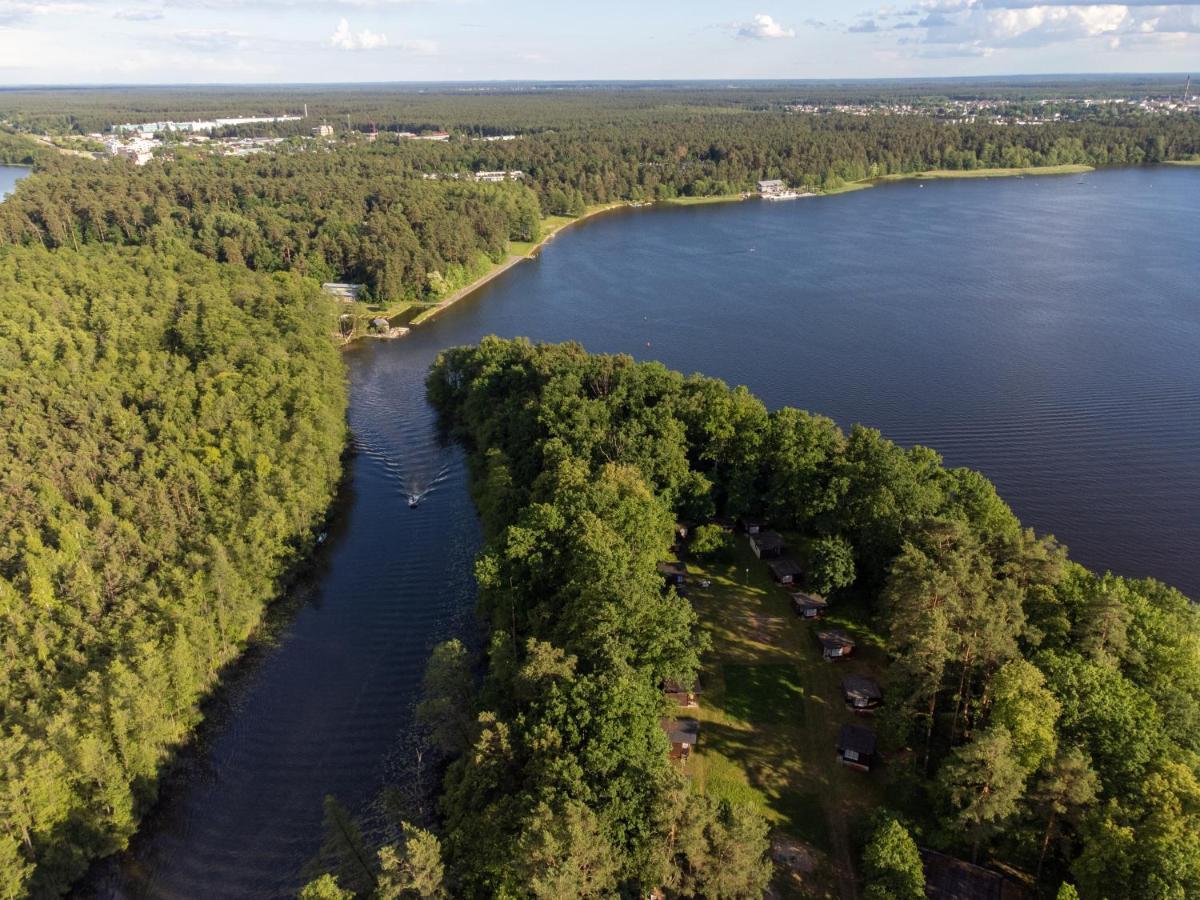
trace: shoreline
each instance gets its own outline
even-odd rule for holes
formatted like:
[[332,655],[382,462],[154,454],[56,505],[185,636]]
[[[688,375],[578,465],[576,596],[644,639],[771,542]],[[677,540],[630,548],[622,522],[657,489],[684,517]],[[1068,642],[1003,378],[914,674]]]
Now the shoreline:
[[[522,248],[523,252],[510,253],[502,262],[496,263],[483,275],[420,312],[404,325],[410,330],[418,327],[469,296],[522,261],[535,258],[540,250],[560,233],[597,216],[622,208],[635,209],[657,206],[694,206],[741,202],[758,196],[748,191],[729,194],[675,198],[653,201],[618,201],[589,208],[579,216],[554,223],[538,241]],[[1096,171],[1096,167],[1079,164],[1011,168],[985,168],[969,170],[933,169],[910,173],[897,173],[845,183],[839,187],[798,196],[799,200],[828,197],[870,189],[882,184],[912,181],[1084,174]],[[340,346],[344,348],[377,335],[363,333],[342,341]],[[1200,165],[1200,161],[1178,161],[1167,164],[1178,165]],[[399,312],[383,312],[381,316],[390,320]],[[413,301],[404,301],[399,307],[408,307]],[[549,222],[563,217],[546,217]],[[519,247],[522,242],[511,242]]]

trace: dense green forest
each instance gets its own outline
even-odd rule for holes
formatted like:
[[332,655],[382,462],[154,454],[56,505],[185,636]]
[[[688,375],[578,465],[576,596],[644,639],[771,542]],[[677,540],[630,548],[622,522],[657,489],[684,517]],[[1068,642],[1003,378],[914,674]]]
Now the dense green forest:
[[342,365],[329,337],[335,311],[316,286],[292,274],[267,275],[211,262],[180,245],[164,242],[153,249],[83,248],[79,250],[0,248],[0,494],[0,636],[0,896],[60,896],[94,856],[120,850],[154,797],[157,772],[198,721],[198,702],[242,648],[291,567],[306,556],[337,484],[345,435]]
[[[59,896],[93,857],[119,849],[154,796],[156,773],[198,720],[197,704],[243,645],[293,565],[304,557],[335,488],[345,431],[343,370],[331,343],[337,312],[315,286],[329,279],[365,282],[371,299],[438,299],[505,254],[511,241],[537,241],[545,214],[577,216],[591,204],[733,194],[768,176],[820,191],[870,177],[935,168],[1155,162],[1200,154],[1200,119],[1184,116],[1107,115],[1044,126],[951,123],[924,116],[795,115],[784,108],[795,101],[981,96],[1029,99],[1082,92],[1078,82],[1047,80],[1017,84],[699,85],[403,91],[395,88],[178,90],[0,91],[0,161],[36,167],[0,207],[0,417],[4,418],[0,566],[0,893]],[[566,895],[666,884],[693,896],[756,895],[764,881],[765,824],[750,811],[696,797],[666,762],[657,721],[659,681],[690,676],[703,648],[689,604],[659,592],[653,566],[669,546],[672,518],[756,510],[815,540],[828,582],[872,597],[896,663],[889,740],[913,751],[913,778],[896,789],[895,810],[923,841],[1040,867],[1096,896],[1106,879],[1131,878],[1153,896],[1196,893],[1195,850],[1198,653],[1194,615],[1179,595],[1157,584],[1091,576],[1066,562],[1056,545],[1026,533],[978,474],[945,471],[930,450],[901,451],[864,428],[843,436],[829,421],[787,410],[769,414],[745,391],[581,353],[492,343],[445,356],[430,383],[435,400],[476,452],[478,502],[490,543],[480,563],[481,609],[494,634],[483,689],[471,688],[466,650],[449,646],[434,656],[422,718],[450,763],[440,812],[396,830],[368,866],[339,871],[343,888],[389,896],[439,882],[465,894]],[[240,158],[179,153],[144,166],[65,155],[22,132],[83,133],[124,121],[295,111],[305,101],[380,137],[341,133],[332,141],[307,139],[308,122],[254,129],[289,136],[276,152]],[[1014,756],[1003,807],[946,806],[982,753]],[[999,698],[1014,681],[1055,699],[1035,753]],[[395,140],[389,132],[443,128],[455,133],[444,143]],[[523,181],[477,185],[470,175],[484,169],[521,169]],[[953,585],[955,600],[924,610],[925,585]],[[1152,89],[1137,79],[1092,85],[1102,96]]]
[[[437,883],[457,896],[609,896],[666,886],[685,896],[759,896],[765,883],[765,825],[751,809],[719,806],[685,790],[669,765],[658,721],[660,683],[692,673],[703,648],[688,601],[661,589],[653,565],[666,554],[676,516],[698,522],[718,514],[762,514],[807,546],[808,565],[839,595],[863,599],[891,660],[881,732],[889,754],[888,798],[895,812],[878,830],[863,862],[872,897],[912,896],[913,839],[972,859],[1003,862],[1026,872],[1051,894],[1065,880],[1084,897],[1158,898],[1195,896],[1200,890],[1200,615],[1181,593],[1156,582],[1093,574],[1068,561],[1061,545],[1023,528],[983,475],[945,467],[932,449],[899,447],[864,426],[844,433],[830,420],[788,407],[771,413],[745,390],[622,357],[588,355],[577,345],[547,346],[489,338],[480,345],[443,352],[428,379],[429,397],[472,454],[474,491],[488,541],[477,563],[481,612],[489,630],[484,682],[474,693],[462,646],[444,645],[431,663],[422,715],[451,762],[441,798],[438,832],[383,849],[409,874],[437,862]],[[395,883],[379,864],[359,868],[354,893],[388,895]]]
[[[1018,103],[1084,97],[1115,98],[1179,95],[1186,75],[1053,76],[845,80],[759,80],[611,82],[543,82],[274,86],[35,88],[0,88],[0,120],[26,131],[79,134],[104,131],[117,124],[227,117],[299,115],[307,105],[312,119],[341,123],[348,117],[355,128],[375,123],[379,128],[436,129],[488,134],[613,123],[634,117],[661,118],[666,110],[685,115],[708,109],[777,110],[794,103],[936,103],[940,100],[986,99]],[[304,134],[312,122],[279,123],[278,133]]]
[[536,197],[522,185],[427,181],[416,176],[403,160],[386,154],[347,150],[288,154],[250,159],[200,159],[140,168],[127,164],[59,158],[54,171],[26,178],[0,209],[0,242],[75,248],[94,243],[156,246],[179,238],[207,257],[264,272],[295,271],[320,281],[344,277],[368,283],[376,295],[391,298],[437,294],[480,256],[500,258],[510,240],[536,240],[540,225]]

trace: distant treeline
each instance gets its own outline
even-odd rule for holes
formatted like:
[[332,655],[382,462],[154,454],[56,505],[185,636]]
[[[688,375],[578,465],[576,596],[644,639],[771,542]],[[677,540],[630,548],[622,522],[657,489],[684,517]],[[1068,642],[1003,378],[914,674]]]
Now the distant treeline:
[[213,262],[170,242],[141,249],[0,247],[0,616],[0,897],[63,895],[93,857],[120,851],[155,797],[158,772],[199,721],[197,704],[242,649],[289,568],[308,554],[339,477],[346,403],[341,363],[328,336],[334,325],[333,305],[313,284],[295,275],[265,275]]
[[998,78],[684,82],[509,83],[274,87],[260,86],[0,89],[0,121],[7,120],[22,130],[57,133],[103,132],[116,125],[164,120],[209,120],[223,117],[301,115],[307,104],[310,120],[280,127],[298,134],[323,120],[340,127],[349,115],[353,127],[445,128],[473,133],[538,130],[625,121],[640,117],[659,118],[669,109],[681,117],[713,109],[776,110],[793,103],[897,103],[979,99],[1018,101],[1070,98],[1135,98],[1181,94],[1186,74],[1096,76],[1041,76]]
[[[959,170],[1065,164],[1124,165],[1194,157],[1200,150],[1200,117],[1166,116],[1032,126],[949,124],[918,116],[802,116],[724,108],[667,108],[634,109],[610,122],[593,108],[588,123],[524,134],[513,141],[346,141],[329,145],[297,142],[276,153],[252,157],[187,159],[142,167],[53,156],[42,173],[24,180],[0,210],[0,242],[75,247],[90,243],[148,244],[179,237],[210,258],[263,271],[295,270],[320,279],[344,278],[368,284],[375,298],[434,297],[462,281],[462,272],[484,257],[499,261],[509,241],[537,240],[540,214],[577,215],[590,204],[719,195],[751,190],[758,178],[780,178],[814,191],[868,178],[940,168]],[[469,175],[480,170],[522,170],[524,183],[474,184]],[[537,110],[540,99],[520,98],[518,109]]]
[[[474,492],[488,540],[477,565],[482,615],[490,630],[486,677],[473,702],[461,646],[435,653],[423,710],[442,748],[454,757],[441,799],[439,880],[457,896],[596,897],[666,886],[686,896],[758,896],[763,889],[763,826],[754,811],[685,800],[657,727],[659,683],[693,673],[701,646],[690,605],[660,588],[653,564],[666,552],[675,515],[697,522],[718,514],[763,516],[800,538],[823,579],[866,598],[892,662],[881,729],[891,764],[889,799],[924,843],[975,859],[1007,862],[1052,888],[1067,879],[1086,897],[1193,897],[1200,887],[1200,614],[1181,593],[1154,581],[1095,575],[1067,561],[1063,547],[1024,528],[982,475],[966,469],[947,469],[929,448],[901,449],[866,427],[844,433],[830,420],[790,408],[771,412],[745,390],[622,357],[588,355],[578,345],[540,346],[492,338],[442,354],[428,379],[429,398],[471,450]],[[366,895],[388,881],[374,863],[358,870],[355,891]],[[886,876],[889,863],[874,856],[868,871]],[[881,881],[870,896],[893,896]]]

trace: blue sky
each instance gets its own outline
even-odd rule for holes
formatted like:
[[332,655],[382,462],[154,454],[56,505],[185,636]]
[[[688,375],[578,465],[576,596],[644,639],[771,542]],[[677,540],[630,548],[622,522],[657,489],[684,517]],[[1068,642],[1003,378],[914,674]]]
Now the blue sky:
[[1027,73],[1187,71],[1200,60],[1200,0],[1170,4],[1134,0],[1121,4],[1076,3],[1071,0],[897,0],[893,2],[724,2],[651,0],[592,3],[527,0],[0,0],[0,84],[58,83],[321,82],[416,80],[737,78],[939,76]]

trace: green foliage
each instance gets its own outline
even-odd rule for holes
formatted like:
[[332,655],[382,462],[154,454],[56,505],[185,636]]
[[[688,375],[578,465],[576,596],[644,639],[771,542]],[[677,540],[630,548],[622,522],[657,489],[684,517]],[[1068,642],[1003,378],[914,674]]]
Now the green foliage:
[[1015,757],[1026,772],[1033,772],[1055,753],[1057,746],[1056,725],[1061,706],[1051,691],[1045,687],[1045,676],[1033,664],[1023,659],[1014,659],[1004,664],[998,671],[992,683],[992,697],[991,722],[1005,727],[1011,735]]
[[705,524],[697,527],[693,530],[688,545],[688,551],[698,556],[706,557],[716,560],[725,560],[730,557],[733,547],[733,535],[726,529],[716,524]]
[[375,894],[376,900],[439,900],[446,896],[444,867],[440,842],[432,833],[405,823],[402,827],[402,841],[398,846],[387,845],[378,852],[379,875]]
[[878,816],[872,835],[864,849],[862,859],[863,867],[862,874],[866,887],[866,896],[872,900],[922,900],[925,896],[925,880],[923,867],[916,843],[909,832],[899,820],[888,812]]
[[59,895],[93,856],[120,850],[152,798],[157,774],[199,719],[197,704],[255,629],[288,568],[303,558],[335,489],[344,439],[344,391],[340,361],[328,338],[334,311],[315,287],[292,275],[265,276],[213,263],[177,246],[154,250],[0,248],[0,369],[5,399],[0,408],[4,463],[0,467],[0,637],[6,650],[0,661],[0,871],[14,894]]
[[823,536],[810,543],[808,551],[808,583],[820,594],[827,595],[836,590],[853,584],[856,575],[853,552],[853,547],[843,538],[836,536]]
[[324,816],[322,826],[324,838],[317,856],[309,866],[314,871],[320,871],[333,876],[337,884],[349,891],[351,896],[368,892],[374,888],[377,876],[377,862],[369,850],[359,825],[333,796],[326,796],[324,800]]
[[949,810],[943,824],[949,833],[966,833],[973,848],[973,858],[977,861],[979,846],[984,838],[1000,829],[1008,818],[1015,813],[1024,787],[1025,773],[1014,753],[1011,736],[1004,726],[996,725],[981,733],[972,741],[955,749],[941,769],[938,778],[938,793],[946,802]]
[[446,754],[460,754],[468,748],[473,738],[474,723],[473,706],[473,682],[468,651],[459,640],[454,639],[435,646],[426,668],[421,701],[416,710],[417,721],[430,730],[433,743]]
[[305,884],[297,896],[298,900],[352,900],[356,896],[354,892],[342,889],[333,875],[325,874]]
[[516,183],[478,184],[468,181],[425,180],[384,153],[344,148],[334,153],[283,153],[249,159],[229,157],[181,160],[161,166],[132,167],[59,157],[53,168],[26,178],[0,208],[0,242],[76,248],[95,243],[153,246],[179,241],[211,259],[264,272],[294,271],[320,281],[333,277],[367,284],[373,299],[437,298],[465,284],[483,262],[502,259],[509,240],[530,240],[538,214],[538,199],[530,189]]

